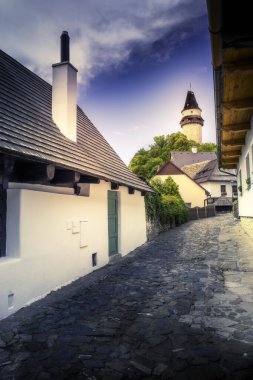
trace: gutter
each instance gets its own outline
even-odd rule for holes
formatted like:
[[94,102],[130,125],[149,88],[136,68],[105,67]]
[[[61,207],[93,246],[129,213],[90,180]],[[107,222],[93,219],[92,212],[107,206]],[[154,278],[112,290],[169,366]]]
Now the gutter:
[[223,96],[222,79],[223,74],[222,73],[223,56],[222,47],[222,35],[221,31],[222,25],[222,0],[206,0],[208,12],[209,25],[209,29],[211,41],[212,59],[213,70],[214,92],[215,109],[216,129],[217,155],[219,170],[222,165],[221,154],[221,150],[222,116],[222,100]]
[[221,148],[222,142],[222,99],[223,95],[222,80],[222,69],[220,66],[218,69],[214,69],[213,75],[214,77],[214,95],[215,109],[216,131],[217,154],[217,156],[219,170],[222,166]]

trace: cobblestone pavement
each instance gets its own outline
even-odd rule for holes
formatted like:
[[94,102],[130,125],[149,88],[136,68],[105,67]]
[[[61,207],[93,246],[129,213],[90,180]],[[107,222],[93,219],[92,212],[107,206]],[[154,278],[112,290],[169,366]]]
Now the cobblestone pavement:
[[95,272],[67,286],[0,322],[0,380],[31,379],[88,379],[92,380],[149,379],[207,380],[212,379],[253,379],[253,243],[241,229],[238,221],[234,220],[231,215],[224,215],[214,218],[190,222],[178,228],[162,234],[152,242],[146,244],[126,257]]

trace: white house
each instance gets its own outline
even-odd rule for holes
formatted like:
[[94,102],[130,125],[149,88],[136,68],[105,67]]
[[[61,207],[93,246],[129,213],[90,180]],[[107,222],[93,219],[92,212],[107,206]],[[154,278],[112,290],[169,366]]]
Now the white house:
[[179,192],[183,200],[187,207],[191,208],[198,207],[204,207],[205,203],[205,200],[209,194],[208,191],[178,167],[172,161],[168,161],[165,165],[158,169],[154,179],[159,179],[162,183],[170,176],[178,186]]
[[172,152],[171,155],[172,162],[197,183],[201,185],[209,194],[205,201],[205,204],[214,204],[216,211],[231,211],[233,202],[237,197],[236,170],[229,169],[226,171],[219,170],[216,155],[214,152],[196,152],[193,148],[193,152]]
[[253,127],[252,123],[253,107],[253,36],[251,2],[243,2],[239,4],[236,2],[228,2],[224,0],[207,0],[209,20],[209,28],[211,37],[212,57],[214,72],[216,120],[219,167],[225,169],[238,168],[238,181],[239,195],[238,199],[239,207],[239,214],[242,225],[253,238],[253,191],[252,187],[253,149]]
[[61,62],[53,66],[53,87],[2,51],[0,51],[0,242],[0,318],[3,318],[51,291],[108,263],[110,259],[121,255],[125,255],[146,241],[146,226],[144,200],[144,193],[152,190],[130,171],[80,108],[76,105],[77,71],[69,61],[69,37],[67,32],[63,32],[61,38]]

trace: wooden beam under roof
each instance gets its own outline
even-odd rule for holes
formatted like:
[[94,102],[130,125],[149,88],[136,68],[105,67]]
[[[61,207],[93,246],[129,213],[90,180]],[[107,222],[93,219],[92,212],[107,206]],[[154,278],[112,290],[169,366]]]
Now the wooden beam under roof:
[[111,182],[111,190],[118,190],[119,188],[119,184],[117,183]]
[[81,174],[80,178],[81,179],[77,182],[82,183],[95,184],[99,184],[100,183],[100,179],[92,176],[86,175]]
[[224,125],[222,126],[222,130],[225,132],[233,131],[234,132],[248,132],[246,131],[250,130],[250,121],[249,123],[245,123],[231,124]]
[[223,107],[228,110],[253,110],[253,98],[244,98],[246,99],[235,100],[227,102],[223,102]]
[[243,146],[245,143],[244,139],[234,139],[230,141],[226,140],[228,141],[222,141],[222,145],[225,146]]
[[237,168],[237,164],[227,164],[225,162],[223,166],[222,164],[222,168],[227,169],[236,169]]
[[15,164],[14,169],[10,177],[10,181],[18,182],[22,182],[41,184],[46,184],[54,178],[55,172],[55,166],[50,164],[49,165],[27,161],[17,161]]
[[51,182],[51,184],[58,186],[70,186],[70,187],[74,186],[74,184],[78,183],[80,179],[80,173],[74,171],[68,170],[56,169],[54,178],[53,179]]
[[6,175],[8,176],[13,172],[15,163],[15,159],[13,157],[5,156],[1,156],[0,159],[0,174],[2,175]]
[[224,69],[229,73],[238,72],[242,73],[253,72],[253,59],[251,58],[248,59],[233,61],[229,63],[225,63],[224,65]]
[[224,162],[226,164],[231,164],[229,163],[233,164],[237,164],[238,160],[238,158],[234,157],[222,157],[222,162]]
[[222,152],[222,157],[228,157],[226,156],[233,157],[239,157],[241,154],[241,150],[232,150],[230,151]]

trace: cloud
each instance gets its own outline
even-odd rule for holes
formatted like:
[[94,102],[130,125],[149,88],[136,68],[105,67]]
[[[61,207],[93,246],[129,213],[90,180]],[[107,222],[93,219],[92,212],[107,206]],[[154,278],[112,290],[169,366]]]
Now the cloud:
[[45,0],[41,1],[31,0],[0,0],[0,34],[5,37],[1,39],[1,48],[47,80],[51,82],[51,64],[59,61],[59,38],[62,30],[68,30],[71,38],[71,62],[79,69],[79,80],[84,84],[88,84],[90,79],[100,73],[117,67],[132,60],[143,62],[146,58],[155,60],[168,59],[171,53],[176,46],[187,38],[191,33],[195,33],[201,23],[199,21],[206,12],[204,0],[126,0],[122,1],[114,0],[71,0]]

